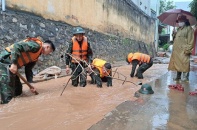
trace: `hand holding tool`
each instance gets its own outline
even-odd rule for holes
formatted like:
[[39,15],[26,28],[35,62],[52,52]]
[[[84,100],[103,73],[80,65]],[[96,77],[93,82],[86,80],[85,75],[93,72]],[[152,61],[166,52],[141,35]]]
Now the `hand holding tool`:
[[[15,74],[24,81],[28,86],[31,90],[34,90],[35,89],[23,76],[18,72]],[[31,91],[36,95],[40,94],[35,90],[35,91]]]

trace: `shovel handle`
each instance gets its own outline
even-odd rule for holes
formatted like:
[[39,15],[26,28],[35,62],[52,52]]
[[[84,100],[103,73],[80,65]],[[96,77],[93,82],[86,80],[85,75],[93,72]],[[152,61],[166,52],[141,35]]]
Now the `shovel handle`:
[[[22,75],[18,72],[15,74],[25,82],[23,83],[26,83],[30,89],[34,89],[34,88]],[[33,93],[36,95],[40,94],[36,91]]]

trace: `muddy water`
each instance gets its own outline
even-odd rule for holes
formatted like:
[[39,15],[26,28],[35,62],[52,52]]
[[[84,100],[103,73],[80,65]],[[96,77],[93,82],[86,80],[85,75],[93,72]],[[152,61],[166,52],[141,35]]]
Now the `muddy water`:
[[[0,105],[0,128],[3,130],[14,130],[18,129],[23,130],[31,130],[35,129],[40,130],[85,130],[103,118],[106,114],[112,110],[121,103],[127,100],[136,100],[136,98],[132,95],[141,87],[127,82],[122,85],[123,82],[118,80],[113,80],[113,87],[107,87],[104,82],[103,88],[98,88],[94,85],[88,84],[85,88],[79,87],[72,87],[70,82],[64,92],[62,96],[60,96],[61,92],[69,77],[61,77],[63,78],[54,79],[43,82],[35,83],[34,85],[37,89],[40,95],[34,95],[30,93],[28,87],[24,85],[23,94],[19,97],[15,98],[8,104],[4,105]],[[144,73],[144,79],[140,80],[136,78],[129,78],[131,67],[127,65],[119,67],[117,71],[127,76],[127,81],[131,81],[137,84],[139,82],[145,83],[157,78],[167,72],[167,65],[156,64]],[[120,79],[124,79],[125,77],[119,76]],[[88,82],[90,79],[88,76]],[[117,77],[117,75],[114,76]]]

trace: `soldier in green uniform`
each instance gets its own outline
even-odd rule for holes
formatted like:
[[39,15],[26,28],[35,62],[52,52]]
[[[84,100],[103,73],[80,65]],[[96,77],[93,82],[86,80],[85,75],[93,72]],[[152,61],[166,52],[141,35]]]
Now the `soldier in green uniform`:
[[[22,92],[22,85],[19,78],[16,74],[17,71],[23,66],[25,66],[25,72],[27,80],[27,81],[32,82],[33,76],[33,74],[32,69],[38,59],[38,57],[42,54],[47,55],[54,51],[55,47],[53,43],[49,40],[42,42],[40,39],[36,38],[30,38],[30,37],[22,41],[18,42],[17,42],[6,48],[0,54],[0,86],[1,100],[1,104],[5,104],[9,102],[15,96],[19,96]],[[30,91],[35,92],[35,88],[34,88]]]
[[[72,76],[72,85],[75,87],[77,87],[79,82],[81,87],[85,87],[87,83],[86,84],[87,74],[85,73],[81,74],[83,69],[84,68],[87,67],[85,63],[82,61],[86,61],[89,64],[93,63],[92,62],[92,57],[93,55],[92,50],[88,41],[87,37],[85,37],[85,31],[80,27],[75,27],[73,30],[73,37],[70,44],[66,54],[65,53],[66,68],[66,72],[69,73],[71,68],[73,73]],[[70,55],[67,54],[71,54],[72,56],[71,58]],[[79,63],[82,65],[81,67],[79,64]],[[89,67],[91,67],[90,64]],[[81,68],[82,66],[83,68]]]

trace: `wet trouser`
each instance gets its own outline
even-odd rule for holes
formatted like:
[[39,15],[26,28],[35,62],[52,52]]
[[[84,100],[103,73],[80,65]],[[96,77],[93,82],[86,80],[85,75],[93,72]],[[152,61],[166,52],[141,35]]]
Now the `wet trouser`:
[[33,82],[33,71],[32,70],[33,68],[36,64],[36,62],[31,62],[26,65],[25,66],[25,75],[28,82],[31,83]]
[[189,80],[189,72],[183,72],[183,80],[185,81]]
[[0,63],[0,86],[1,100],[1,104],[5,104],[11,101],[11,99],[15,96],[17,96],[21,94],[22,92],[22,85],[20,81],[19,77],[11,73],[8,68],[10,67],[6,64]]
[[135,76],[136,76],[140,79],[143,79],[143,73],[153,65],[153,59],[151,58],[149,63],[143,63],[138,67],[137,72]]
[[181,76],[182,72],[178,72],[177,70],[177,74],[175,79],[173,80],[180,80],[181,78]]
[[108,86],[112,86],[112,77],[110,76],[106,77],[108,76],[100,77],[100,73],[98,69],[96,68],[93,69],[94,72],[90,74],[91,80],[91,84],[97,84],[97,87],[102,87],[102,82],[107,82],[107,86],[110,87]]
[[71,80],[72,78],[72,85],[76,87],[78,86],[79,82],[80,79],[80,85],[81,87],[85,87],[87,83],[86,84],[87,74],[84,70],[83,72],[83,68],[85,68],[87,66],[83,63],[81,63],[82,67],[83,67],[82,69],[80,65],[77,64],[79,63],[71,63],[72,75]]
[[177,70],[177,74],[175,79],[173,79],[177,81],[181,79],[181,74],[183,77],[182,76],[183,79],[181,80],[186,81],[190,80],[189,79],[189,72],[178,72]]
[[97,84],[97,87],[102,87],[102,79],[100,77],[100,73],[98,69],[97,68],[93,68],[93,71],[95,71],[90,74],[91,80],[91,84]]

